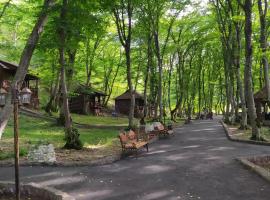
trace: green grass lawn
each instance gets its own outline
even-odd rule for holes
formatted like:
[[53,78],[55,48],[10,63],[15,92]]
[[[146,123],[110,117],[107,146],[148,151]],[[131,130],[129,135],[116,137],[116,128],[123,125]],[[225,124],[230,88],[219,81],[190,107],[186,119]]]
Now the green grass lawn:
[[[71,113],[72,118],[73,122],[82,124],[91,125],[101,125],[112,126],[128,126],[128,117],[121,117],[103,116],[84,115],[83,115]],[[56,113],[52,113],[54,117],[58,118],[60,114]],[[138,121],[139,120],[135,119],[135,122],[138,123]]]
[[[60,126],[57,126],[55,122],[43,119],[36,118],[30,117],[24,115],[20,115],[19,120],[20,143],[21,155],[26,155],[29,148],[34,145],[51,143],[57,148],[63,147],[65,143],[64,138],[64,128]],[[80,137],[86,148],[108,147],[116,143],[113,141],[118,141],[117,136],[119,132],[117,129],[111,128],[93,128],[89,129],[79,128]],[[128,120],[129,119],[125,118],[100,117],[72,114],[73,121],[83,123],[81,124],[108,125],[122,125],[124,126],[128,124]],[[0,142],[0,160],[12,157],[13,153],[13,120],[10,120]],[[183,124],[183,120],[180,120],[178,124]]]
[[[20,115],[19,120],[20,144],[22,151],[26,151],[32,145],[43,143],[51,143],[57,148],[63,147],[65,143],[64,138],[64,128],[56,125],[55,123],[47,120],[34,118],[22,115]],[[105,146],[111,144],[113,140],[117,138],[118,131],[115,129],[79,129],[80,137],[85,147]],[[1,140],[0,141],[0,146],[3,150],[5,147],[12,151],[13,139],[13,122],[14,121],[10,120]],[[0,159],[2,159],[10,155],[10,152],[5,150],[1,151],[0,148]]]
[[82,124],[95,125],[109,125],[127,126],[128,124],[128,118],[121,117],[115,118],[117,117],[100,116],[86,115],[72,114],[72,118],[74,122]]

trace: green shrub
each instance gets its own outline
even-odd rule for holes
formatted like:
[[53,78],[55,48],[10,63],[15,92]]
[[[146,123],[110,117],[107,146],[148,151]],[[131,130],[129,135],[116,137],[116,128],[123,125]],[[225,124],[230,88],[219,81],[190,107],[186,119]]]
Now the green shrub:
[[80,135],[78,129],[74,128],[70,128],[72,129],[66,129],[65,132],[65,139],[66,143],[64,147],[64,148],[69,149],[74,149],[79,150],[83,148],[83,144],[79,137],[80,137]]

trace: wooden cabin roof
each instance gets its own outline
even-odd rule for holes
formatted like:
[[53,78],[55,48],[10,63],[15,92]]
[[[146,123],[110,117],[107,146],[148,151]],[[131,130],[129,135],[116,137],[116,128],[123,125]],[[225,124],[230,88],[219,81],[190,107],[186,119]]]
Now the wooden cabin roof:
[[[126,92],[115,98],[115,100],[126,100],[130,99],[130,94],[128,89]],[[142,95],[136,91],[134,91],[135,97],[135,99],[140,99],[144,100],[143,95]]]
[[267,98],[266,87],[263,87],[263,88],[254,94],[254,99],[257,100],[266,100]]
[[[0,69],[2,69],[9,72],[10,74],[15,75],[16,71],[17,71],[18,65],[16,65],[12,63],[6,61],[0,60]],[[25,80],[37,80],[40,79],[36,76],[28,73],[25,78]]]
[[103,96],[107,96],[107,94],[92,87],[86,86],[81,84],[75,89],[75,93],[80,94],[88,95]]

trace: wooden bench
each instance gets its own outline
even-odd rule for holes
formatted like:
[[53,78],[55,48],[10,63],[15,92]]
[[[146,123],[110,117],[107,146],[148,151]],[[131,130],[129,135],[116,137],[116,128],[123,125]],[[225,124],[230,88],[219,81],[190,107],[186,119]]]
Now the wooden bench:
[[136,154],[136,159],[138,155],[138,151],[143,148],[147,148],[146,149],[148,153],[148,140],[139,139],[137,135],[134,131],[131,130],[126,133],[125,132],[121,132],[119,135],[120,143],[121,143],[122,151],[123,154],[129,151],[137,153]]
[[169,129],[162,124],[163,123],[158,122],[158,124],[157,122],[155,126],[154,124],[154,126],[155,131],[159,137],[163,136],[164,137],[174,135],[174,131],[170,129]]

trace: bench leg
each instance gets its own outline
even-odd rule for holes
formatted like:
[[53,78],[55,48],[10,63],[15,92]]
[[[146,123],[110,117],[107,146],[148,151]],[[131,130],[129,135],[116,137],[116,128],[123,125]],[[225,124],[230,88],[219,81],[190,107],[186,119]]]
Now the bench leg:
[[122,155],[124,159],[127,155],[128,150],[124,148],[123,147],[122,154]]
[[145,145],[147,152],[149,151],[148,146],[148,144]]

